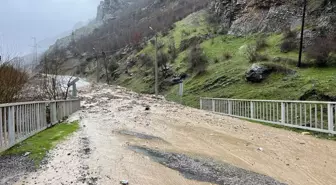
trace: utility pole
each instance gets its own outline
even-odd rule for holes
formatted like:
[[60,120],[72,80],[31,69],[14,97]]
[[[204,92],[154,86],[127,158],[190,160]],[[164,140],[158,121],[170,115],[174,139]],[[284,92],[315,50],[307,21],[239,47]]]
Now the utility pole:
[[157,98],[158,94],[158,47],[157,38],[157,34],[155,34],[155,95]]
[[301,67],[302,59],[303,46],[304,32],[305,20],[306,8],[307,4],[307,0],[304,0],[303,10],[302,21],[301,33],[300,44],[299,57],[297,67]]
[[158,44],[157,40],[158,40],[157,32],[151,27],[149,27],[151,30],[155,32],[155,61],[154,65],[155,69],[155,96],[158,97]]

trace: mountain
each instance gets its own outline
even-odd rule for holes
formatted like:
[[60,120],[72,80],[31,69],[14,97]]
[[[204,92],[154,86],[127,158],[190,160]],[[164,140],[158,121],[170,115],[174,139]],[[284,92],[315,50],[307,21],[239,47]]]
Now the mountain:
[[156,56],[154,35],[157,35],[160,90],[170,100],[181,100],[177,95],[178,88],[175,84],[181,81],[185,82],[184,103],[196,107],[200,96],[214,97],[267,99],[336,100],[336,88],[331,83],[334,79],[336,59],[336,10],[336,2],[332,0],[320,0],[308,1],[306,14],[306,23],[303,31],[304,35],[302,64],[298,63],[303,7],[303,2],[284,0],[174,0],[170,1],[158,0],[145,0],[141,1],[104,1],[99,5],[96,21],[101,23],[92,32],[74,41],[65,49],[68,54],[61,60],[66,73],[72,73],[94,79],[97,77],[96,70],[98,61],[100,74],[100,79],[119,84],[143,93],[153,93],[154,87],[153,66]]

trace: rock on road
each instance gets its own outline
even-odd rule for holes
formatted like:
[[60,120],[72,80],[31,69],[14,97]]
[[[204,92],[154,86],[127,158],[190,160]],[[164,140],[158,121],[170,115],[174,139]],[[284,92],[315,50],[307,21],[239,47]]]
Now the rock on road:
[[[160,157],[173,153],[183,154],[185,155],[173,155],[179,159],[188,156],[198,158],[210,159],[228,164],[266,176],[255,178],[255,173],[248,176],[255,182],[246,184],[262,184],[264,178],[274,179],[278,182],[289,184],[310,184],[331,185],[336,183],[336,143],[331,141],[319,139],[284,130],[269,127],[186,107],[160,99],[156,99],[149,95],[140,95],[120,87],[103,85],[95,85],[79,92],[82,99],[82,109],[68,119],[73,120],[80,120],[81,129],[56,147],[48,156],[49,162],[36,171],[29,174],[22,178],[17,184],[39,184],[43,185],[54,184],[95,184],[110,185],[119,184],[121,180],[128,180],[131,185],[171,185],[182,184],[199,185],[215,183],[208,181],[198,181],[181,173],[169,164],[162,163],[143,153],[129,149],[133,146],[137,146],[163,152]],[[218,184],[230,184],[231,180],[241,181],[240,177],[245,178],[247,171],[236,170],[235,179],[228,177]],[[186,165],[183,170],[191,170]],[[204,169],[201,173],[209,173]],[[219,177],[214,177],[218,183]],[[197,168],[201,166],[192,164]],[[149,106],[149,110],[144,109]]]

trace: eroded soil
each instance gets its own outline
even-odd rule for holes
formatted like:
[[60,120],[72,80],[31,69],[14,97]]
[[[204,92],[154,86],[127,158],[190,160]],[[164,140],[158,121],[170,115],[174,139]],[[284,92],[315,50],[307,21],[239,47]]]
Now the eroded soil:
[[[56,149],[50,152],[48,163],[35,172],[25,175],[16,184],[97,184],[110,185],[119,184],[120,180],[128,180],[130,184],[147,185],[173,185],[180,184],[201,185],[210,184],[268,184],[309,184],[332,185],[336,183],[336,142],[318,139],[311,136],[301,135],[297,133],[265,126],[186,107],[149,96],[137,94],[115,86],[96,85],[80,92],[83,108],[69,118],[80,120],[81,129],[66,141],[58,145]],[[164,156],[171,154],[171,164],[154,160],[152,156],[140,151],[130,149],[131,146],[137,146],[144,150],[160,152]],[[144,110],[149,106],[150,110]]]

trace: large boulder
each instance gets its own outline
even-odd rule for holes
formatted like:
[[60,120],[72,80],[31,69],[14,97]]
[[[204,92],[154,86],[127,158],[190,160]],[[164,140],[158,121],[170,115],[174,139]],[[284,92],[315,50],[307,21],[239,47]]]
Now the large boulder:
[[257,83],[261,82],[265,79],[266,79],[269,74],[270,74],[272,70],[269,68],[268,67],[256,64],[253,64],[250,69],[249,68],[245,75],[246,80],[253,83]]

